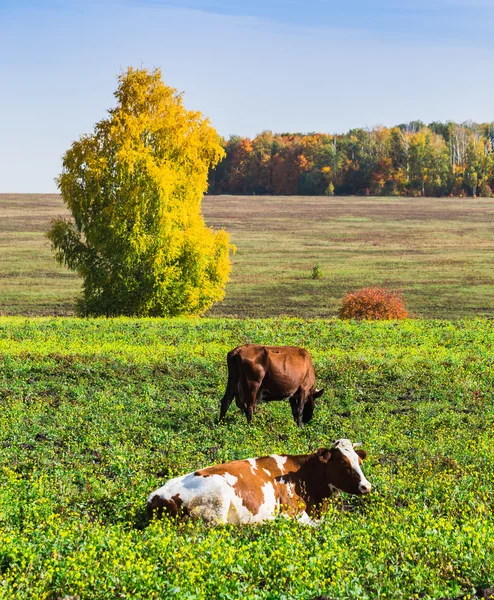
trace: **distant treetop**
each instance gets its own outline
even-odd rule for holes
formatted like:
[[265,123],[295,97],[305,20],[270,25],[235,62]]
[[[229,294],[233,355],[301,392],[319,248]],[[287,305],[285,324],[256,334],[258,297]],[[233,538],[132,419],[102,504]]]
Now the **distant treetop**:
[[346,134],[302,133],[274,133],[266,130],[252,139],[235,136],[223,141],[226,156],[210,174],[209,193],[216,194],[343,195],[356,194],[410,196],[491,196],[494,188],[494,123],[476,123],[469,121],[459,124],[452,122],[433,122],[428,125],[416,120],[389,128],[353,129]]

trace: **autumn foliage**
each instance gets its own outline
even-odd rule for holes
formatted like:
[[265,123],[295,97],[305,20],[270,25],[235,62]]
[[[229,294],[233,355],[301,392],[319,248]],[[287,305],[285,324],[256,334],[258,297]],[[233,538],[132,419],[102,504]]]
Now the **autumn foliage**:
[[274,134],[268,130],[251,139],[234,136],[223,142],[226,157],[211,174],[209,194],[339,195],[454,196],[491,196],[494,188],[494,123],[432,123],[427,126],[419,120],[390,128],[354,129],[345,134],[301,133]]
[[401,294],[377,287],[367,287],[345,295],[342,306],[339,313],[340,318],[345,319],[370,320],[382,320],[403,319],[408,317],[408,313],[404,305]]
[[208,172],[224,155],[218,134],[201,114],[184,108],[180,94],[163,83],[160,72],[129,68],[119,79],[116,107],[108,111],[108,116],[95,125],[94,132],[75,141],[63,157],[63,170],[57,181],[64,202],[72,213],[73,219],[55,221],[47,235],[59,261],[83,277],[83,294],[79,302],[79,312],[84,315],[171,316],[185,314],[200,314],[224,296],[224,287],[230,271],[229,236],[223,229],[216,232],[205,225],[201,212],[201,202],[208,185]]

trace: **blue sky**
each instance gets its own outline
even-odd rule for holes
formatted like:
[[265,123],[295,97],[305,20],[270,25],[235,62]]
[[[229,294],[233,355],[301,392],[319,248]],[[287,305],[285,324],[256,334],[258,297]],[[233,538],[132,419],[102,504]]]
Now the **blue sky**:
[[412,119],[494,121],[494,36],[494,0],[350,0],[346,1],[318,0],[84,0],[0,0],[0,192],[56,192],[54,178],[60,171],[62,154],[78,136],[89,131],[112,105],[117,73],[129,66],[162,67],[164,81],[184,92],[185,104],[206,114],[222,135],[238,134],[251,136],[263,130],[340,132],[358,126],[391,125]]

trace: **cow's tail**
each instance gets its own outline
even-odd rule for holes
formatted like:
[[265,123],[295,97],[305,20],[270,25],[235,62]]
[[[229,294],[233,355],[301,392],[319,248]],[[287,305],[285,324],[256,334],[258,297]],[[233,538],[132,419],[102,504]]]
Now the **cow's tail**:
[[227,356],[228,378],[225,392],[223,397],[221,400],[221,404],[219,421],[221,422],[224,418],[229,407],[235,396],[236,379],[237,375],[235,365],[235,358],[230,352]]

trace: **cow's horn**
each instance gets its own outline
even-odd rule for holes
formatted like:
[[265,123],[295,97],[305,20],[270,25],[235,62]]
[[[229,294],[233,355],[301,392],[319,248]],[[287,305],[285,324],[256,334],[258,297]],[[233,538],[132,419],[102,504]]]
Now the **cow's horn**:
[[353,443],[353,448],[357,448],[361,446],[362,446],[362,442],[355,442],[357,443]]

